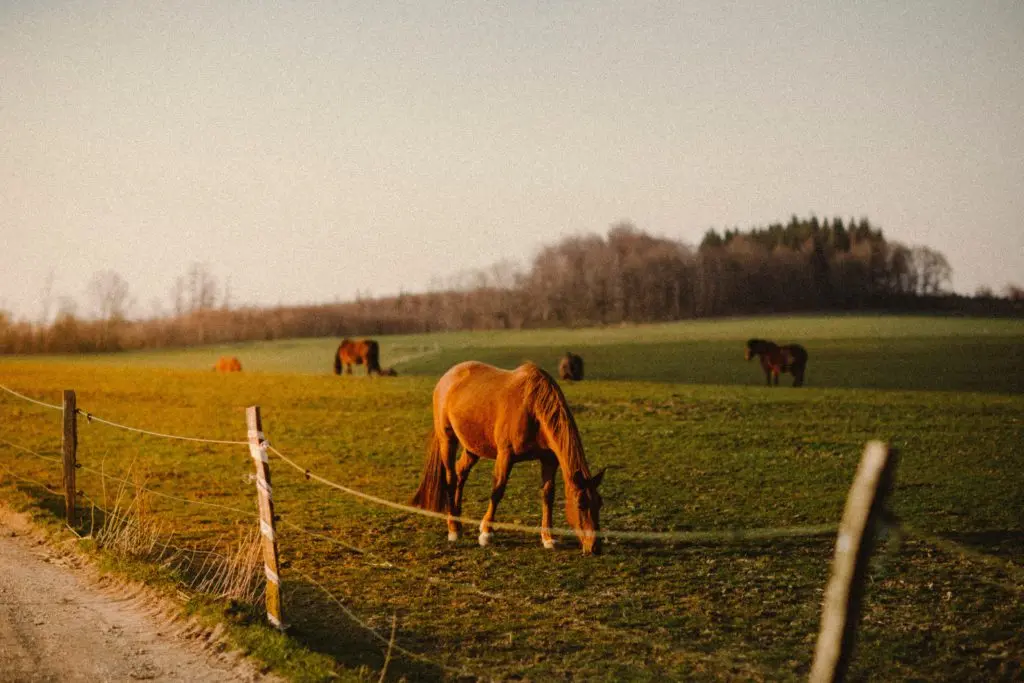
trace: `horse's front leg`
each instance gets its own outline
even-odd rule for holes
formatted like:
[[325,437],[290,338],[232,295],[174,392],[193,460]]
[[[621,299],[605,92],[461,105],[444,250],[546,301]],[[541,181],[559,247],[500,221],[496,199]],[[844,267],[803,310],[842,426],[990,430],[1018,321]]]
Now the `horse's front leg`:
[[453,541],[458,539],[462,529],[462,524],[460,519],[464,486],[472,469],[480,458],[473,453],[464,450],[463,454],[457,463],[455,469],[455,487],[450,517],[456,518],[449,520],[449,540]]
[[488,508],[481,521],[480,528],[479,542],[481,546],[487,546],[493,538],[492,525],[496,512],[497,507],[503,497],[509,478],[512,462],[512,454],[510,449],[504,448],[498,451],[495,464],[492,491]]
[[552,536],[550,530],[552,526],[552,510],[555,493],[555,483],[554,479],[559,465],[555,456],[550,454],[541,457],[542,492],[542,524],[541,537],[544,548],[552,550],[555,546],[555,541]]

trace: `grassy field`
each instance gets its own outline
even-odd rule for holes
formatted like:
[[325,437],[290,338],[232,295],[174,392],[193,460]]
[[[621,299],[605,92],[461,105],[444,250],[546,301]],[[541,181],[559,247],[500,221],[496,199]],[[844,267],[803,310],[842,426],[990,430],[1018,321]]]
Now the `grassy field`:
[[[945,318],[918,316],[809,316],[702,321],[578,330],[539,330],[382,336],[381,364],[394,367],[402,374],[438,376],[453,364],[469,357],[509,368],[530,359],[553,373],[566,349],[584,355],[588,379],[662,382],[690,384],[758,384],[764,380],[756,362],[741,363],[745,340],[757,336],[783,343],[800,342],[810,351],[807,384],[819,387],[948,390],[1024,393],[1024,320]],[[332,359],[339,340],[327,338],[243,343],[182,350],[93,355],[66,359],[78,363],[121,366],[210,370],[221,354],[238,355],[246,371],[292,373],[331,374]]]
[[[165,433],[244,441],[244,406],[258,403],[270,442],[306,467],[335,482],[402,503],[418,485],[435,378],[452,363],[471,357],[508,366],[530,357],[551,370],[566,347],[585,356],[588,380],[563,387],[578,420],[591,468],[605,467],[603,528],[634,532],[784,528],[837,523],[864,441],[881,437],[901,451],[892,508],[904,523],[984,555],[975,558],[913,535],[887,545],[872,565],[852,680],[1016,680],[1023,675],[1024,626],[1024,323],[1018,321],[854,316],[835,318],[770,318],[600,329],[382,337],[382,361],[403,373],[392,380],[328,376],[335,340],[302,340],[175,352],[0,361],[0,384],[40,400],[59,404],[60,389],[76,388],[80,407],[108,420]],[[321,590],[326,589],[355,616],[387,636],[397,615],[397,644],[424,657],[396,654],[388,666],[388,679],[443,680],[457,677],[610,680],[800,680],[809,669],[834,539],[830,536],[672,544],[611,539],[600,557],[583,558],[571,539],[546,552],[535,535],[499,531],[492,547],[479,548],[473,534],[449,546],[442,522],[365,503],[306,479],[275,459],[273,467],[289,635],[310,649],[328,655],[341,671],[382,668],[386,650]],[[156,491],[241,512],[149,495],[145,509],[175,543],[211,548],[253,528],[255,504],[248,447],[171,441],[81,421],[79,459],[86,467],[141,481]],[[742,359],[743,340],[752,336],[802,342],[810,352],[807,388],[764,388],[759,368]],[[0,392],[0,439],[44,455],[60,451],[60,414]],[[57,486],[60,467],[0,442],[4,496],[28,498],[43,517],[61,509],[56,495],[10,474]],[[536,524],[539,519],[539,467],[532,463],[515,468],[498,520]],[[489,492],[490,466],[482,462],[467,485],[465,514],[482,515]],[[223,351],[239,355],[247,372],[226,377],[206,371]],[[98,476],[83,470],[78,487],[102,505],[105,489]],[[559,489],[555,524],[563,523]]]

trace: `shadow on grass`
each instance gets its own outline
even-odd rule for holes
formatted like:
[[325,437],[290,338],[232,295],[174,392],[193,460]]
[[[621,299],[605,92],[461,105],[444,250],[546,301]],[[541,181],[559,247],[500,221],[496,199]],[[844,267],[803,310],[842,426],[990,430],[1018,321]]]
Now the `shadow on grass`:
[[[59,488],[48,483],[39,484],[22,481],[10,482],[18,492],[23,494],[31,501],[30,506],[38,509],[47,516],[52,517],[54,521],[61,522],[65,521],[65,499],[63,493]],[[76,504],[76,510],[80,519],[83,511]]]
[[1024,530],[982,530],[966,532],[946,533],[940,535],[943,539],[965,546],[973,551],[1009,560],[1019,558],[1024,554]]
[[[365,667],[377,673],[384,667],[389,645],[375,637],[362,626],[356,623],[325,595],[321,589],[292,574],[284,585],[283,603],[288,607],[284,618],[288,624],[288,635],[312,651],[329,656],[346,669],[355,670]],[[448,678],[442,666],[423,659],[416,659],[395,650],[387,664],[386,680],[429,681],[442,681]],[[440,648],[439,643],[427,641],[423,635],[403,631],[400,620],[395,637],[396,645],[412,652],[437,652]],[[385,638],[390,637],[390,625],[376,630]]]

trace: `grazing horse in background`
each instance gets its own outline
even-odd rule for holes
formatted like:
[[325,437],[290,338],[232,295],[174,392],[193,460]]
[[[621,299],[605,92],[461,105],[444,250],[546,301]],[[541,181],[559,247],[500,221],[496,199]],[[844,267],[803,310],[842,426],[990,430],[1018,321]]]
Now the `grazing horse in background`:
[[242,372],[242,367],[238,358],[233,356],[221,356],[213,368],[216,372]]
[[352,365],[366,365],[368,377],[376,372],[379,376],[382,372],[379,361],[379,344],[372,339],[352,340],[345,338],[340,344],[334,356],[334,374],[341,375],[343,365],[347,374],[352,374]]
[[579,381],[583,379],[584,371],[584,365],[582,357],[567,351],[559,363],[559,378],[565,380]]
[[793,387],[799,387],[803,385],[804,375],[808,357],[806,350],[801,345],[795,344],[779,346],[770,341],[759,339],[751,339],[747,341],[745,357],[749,362],[756,354],[759,358],[765,374],[767,386],[778,385],[780,372],[790,372],[793,376]]
[[[554,548],[554,541],[551,535],[555,472],[561,467],[565,491],[566,518],[580,540],[584,554],[601,553],[598,515],[603,501],[597,490],[603,478],[603,471],[591,476],[578,430],[563,393],[553,378],[533,363],[526,363],[512,371],[502,370],[473,360],[454,365],[438,381],[433,394],[433,427],[422,481],[411,501],[412,505],[434,512],[448,512],[449,541],[457,540],[461,531],[461,514],[463,487],[473,466],[482,458],[495,460],[493,486],[488,509],[481,522],[479,543],[485,547],[493,537],[492,525],[497,507],[504,493],[512,466],[520,462],[540,459],[542,480],[542,542],[545,548]],[[456,451],[461,443],[464,451],[456,463]]]

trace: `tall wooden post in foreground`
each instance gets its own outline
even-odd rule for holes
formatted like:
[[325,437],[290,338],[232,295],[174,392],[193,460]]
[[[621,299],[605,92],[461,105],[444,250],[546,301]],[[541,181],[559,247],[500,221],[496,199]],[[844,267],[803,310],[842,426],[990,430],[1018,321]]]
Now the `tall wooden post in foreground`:
[[256,482],[265,574],[267,579],[265,597],[268,621],[277,628],[283,630],[283,624],[278,557],[274,520],[271,478],[259,406],[247,407],[248,440],[256,471]]
[[66,518],[67,524],[73,528],[76,524],[76,515],[75,511],[76,497],[76,478],[77,424],[76,393],[72,390],[63,390],[63,428],[62,443],[63,485],[65,496]]
[[813,683],[829,683],[843,681],[851,661],[868,563],[874,547],[876,532],[884,512],[884,502],[891,488],[897,456],[883,442],[873,441],[867,444],[846,502],[837,537],[831,577],[825,592],[821,625],[809,680]]

